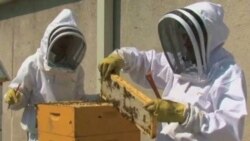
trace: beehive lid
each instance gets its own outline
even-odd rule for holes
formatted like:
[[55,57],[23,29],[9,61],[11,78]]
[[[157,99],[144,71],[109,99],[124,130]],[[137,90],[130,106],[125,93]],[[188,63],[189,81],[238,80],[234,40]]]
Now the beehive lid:
[[63,106],[77,108],[86,107],[101,106],[112,106],[113,104],[109,102],[101,102],[103,101],[94,102],[78,101],[59,101],[61,102],[56,102],[42,103],[38,105],[42,105],[57,106]]

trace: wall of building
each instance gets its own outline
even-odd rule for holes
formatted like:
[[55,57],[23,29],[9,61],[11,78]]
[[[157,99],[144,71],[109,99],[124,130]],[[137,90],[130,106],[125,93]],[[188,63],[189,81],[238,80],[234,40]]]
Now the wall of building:
[[[177,8],[179,8],[198,1],[199,0],[121,0],[121,37],[120,41],[122,46],[135,46],[141,50],[156,49],[157,51],[161,51],[161,47],[160,42],[158,36],[158,31],[157,27],[159,19],[166,13]],[[250,89],[250,66],[247,60],[250,58],[250,53],[249,55],[250,47],[249,37],[250,35],[250,16],[247,14],[250,12],[249,8],[250,4],[250,0],[240,0],[236,1],[228,0],[211,0],[209,1],[220,3],[223,5],[225,13],[225,20],[230,30],[230,34],[228,39],[225,45],[226,49],[231,52],[234,56],[237,62],[244,70],[247,82],[247,88]],[[249,115],[246,120],[246,123],[244,135],[244,141],[250,140],[250,120]],[[250,105],[248,102],[248,108]],[[249,96],[248,99],[249,102]]]
[[[0,41],[1,45],[0,50],[0,59],[3,63],[12,79],[16,74],[18,69],[26,57],[36,52],[46,27],[53,19],[62,9],[67,8],[71,9],[75,14],[80,29],[84,34],[86,39],[87,45],[87,50],[85,58],[81,65],[83,65],[85,73],[85,86],[84,86],[86,93],[90,94],[95,93],[96,89],[95,87],[97,82],[96,73],[97,64],[96,55],[96,32],[97,34],[96,27],[97,21],[96,23],[97,0],[44,0],[40,1],[28,0],[24,0],[20,1],[14,1],[0,6]],[[3,105],[2,110],[2,121],[3,127],[2,129],[3,141],[26,141],[26,134],[20,127],[20,122],[22,111],[15,112],[8,110],[6,104],[0,104]],[[10,83],[5,83],[4,86],[3,91],[5,91],[7,86]]]

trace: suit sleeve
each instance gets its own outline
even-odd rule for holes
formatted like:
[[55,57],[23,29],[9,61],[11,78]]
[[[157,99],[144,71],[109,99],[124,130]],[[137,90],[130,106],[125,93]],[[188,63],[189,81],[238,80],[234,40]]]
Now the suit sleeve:
[[168,76],[172,74],[170,70],[169,65],[167,62],[166,58],[163,53],[158,53],[154,50],[144,51],[140,51],[135,48],[131,47],[125,47],[127,48],[122,48],[117,51],[118,54],[124,59],[125,63],[125,67],[123,68],[124,72],[128,72],[131,78],[131,79],[140,85],[146,88],[151,88],[145,76],[149,72],[151,72],[154,80],[158,88],[163,89],[165,88],[167,82],[169,81]]
[[189,108],[189,115],[186,121],[183,125],[183,127],[191,132],[199,133],[200,134],[209,140],[218,140],[237,141],[241,141],[243,132],[244,122],[245,116],[247,115],[246,102],[246,91],[245,82],[244,78],[243,73],[237,74],[236,73],[236,77],[225,83],[215,86],[210,96],[210,100],[214,108],[214,112],[207,113],[198,108],[199,107],[191,106]]
[[14,110],[18,110],[26,106],[30,103],[30,96],[33,90],[35,82],[35,75],[37,71],[35,66],[33,62],[34,56],[30,56],[24,61],[18,71],[16,76],[11,82],[9,86],[10,88],[17,89],[18,85],[20,85],[19,90],[20,91],[24,94],[23,95],[20,102],[13,105],[12,104],[10,108]]

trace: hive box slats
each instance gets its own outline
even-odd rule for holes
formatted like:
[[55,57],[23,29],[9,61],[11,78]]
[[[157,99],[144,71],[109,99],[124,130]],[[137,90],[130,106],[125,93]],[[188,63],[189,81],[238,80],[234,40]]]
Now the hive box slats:
[[40,138],[39,137],[39,141],[140,141],[140,134],[139,130],[137,131],[121,133],[111,134],[103,135],[91,136],[75,138],[70,137],[66,136],[62,136],[53,134],[43,133],[43,132],[39,134]]
[[128,82],[119,76],[117,75],[111,75],[111,80],[109,81],[102,81],[101,90],[101,95],[104,100],[114,103],[114,106],[119,109],[120,112],[130,120],[142,131],[146,133],[153,138],[156,134],[156,127],[157,123],[156,118],[146,111],[143,107],[147,103],[152,101],[152,99],[148,97],[143,93],[137,89],[132,85]]
[[[73,138],[77,138],[94,136],[114,134],[121,133],[138,133],[138,130],[134,124],[127,120],[114,108],[112,104],[107,103],[97,104],[96,103],[92,104],[91,103],[85,104],[81,104],[60,104],[59,105],[55,104],[38,104],[38,124],[39,138],[43,138],[43,136],[40,136],[45,134],[52,137],[55,137],[55,134],[57,138],[66,137],[70,140]],[[42,139],[41,141],[47,141]],[[52,141],[54,140],[49,140]]]

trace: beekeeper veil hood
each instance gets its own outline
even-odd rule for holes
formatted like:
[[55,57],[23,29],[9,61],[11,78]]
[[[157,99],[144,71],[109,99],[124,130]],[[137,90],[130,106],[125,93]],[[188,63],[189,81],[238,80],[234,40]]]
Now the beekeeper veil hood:
[[40,52],[43,56],[44,62],[44,68],[47,70],[51,68],[57,68],[69,70],[75,70],[82,60],[84,56],[86,49],[86,45],[84,37],[77,27],[75,20],[72,13],[70,9],[63,9],[59,14],[48,26],[44,34],[43,38],[41,42]]
[[175,74],[180,74],[184,78],[188,78],[199,81],[205,81],[209,70],[210,64],[209,60],[210,55],[215,48],[219,47],[223,44],[226,39],[228,35],[228,29],[223,21],[223,10],[221,5],[208,2],[199,2],[180,9],[177,9],[164,15],[160,20],[158,25],[158,29],[159,35],[163,49],[172,69]]

